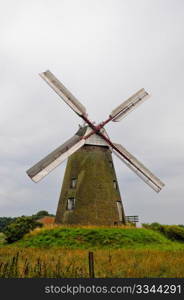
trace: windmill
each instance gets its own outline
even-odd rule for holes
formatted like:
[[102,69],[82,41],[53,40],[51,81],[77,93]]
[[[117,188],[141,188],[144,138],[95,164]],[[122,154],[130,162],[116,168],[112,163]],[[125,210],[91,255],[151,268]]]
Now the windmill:
[[126,221],[120,193],[116,175],[112,158],[112,152],[146,183],[158,193],[164,185],[161,181],[121,145],[111,141],[104,127],[108,123],[112,121],[117,122],[121,120],[130,112],[146,100],[149,95],[144,89],[141,89],[111,112],[108,119],[97,125],[89,120],[86,109],[54,75],[49,71],[47,71],[39,74],[49,85],[71,108],[84,122],[75,135],[44,158],[27,171],[28,176],[35,182],[39,181],[47,175],[67,158],[68,160],[62,187],[56,215],[56,223],[71,224],[82,224],[111,225],[121,222],[125,223]]

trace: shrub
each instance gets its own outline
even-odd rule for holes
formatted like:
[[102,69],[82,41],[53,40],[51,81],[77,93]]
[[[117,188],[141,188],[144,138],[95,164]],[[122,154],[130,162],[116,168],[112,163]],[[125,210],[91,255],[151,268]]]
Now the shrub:
[[49,216],[49,215],[48,211],[43,210],[38,212],[37,211],[36,216],[40,218],[41,217],[45,216]]
[[46,216],[54,216],[54,215],[49,213],[48,211],[43,210],[38,212],[37,213],[32,215],[32,218],[36,220],[38,220]]
[[159,231],[161,231],[161,229],[163,225],[162,225],[159,223],[155,222],[150,224],[148,223],[143,223],[142,225],[144,228],[151,229]]
[[41,223],[37,222],[34,218],[30,217],[23,216],[21,217],[16,218],[16,220],[7,226],[4,232],[6,236],[6,240],[8,243],[12,243],[21,239],[24,235],[37,227],[41,227],[42,225]]
[[162,225],[158,223],[155,222],[150,224],[146,223],[142,224],[144,228],[150,229],[158,231],[163,234],[168,238],[172,240],[181,241],[183,241],[184,243],[184,226],[180,225]]
[[7,225],[8,225],[12,222],[15,221],[16,218],[8,217],[0,217],[0,232],[4,232],[5,229]]
[[173,240],[175,240],[184,241],[184,228],[181,227],[177,225],[164,225],[162,229],[164,234],[169,238]]

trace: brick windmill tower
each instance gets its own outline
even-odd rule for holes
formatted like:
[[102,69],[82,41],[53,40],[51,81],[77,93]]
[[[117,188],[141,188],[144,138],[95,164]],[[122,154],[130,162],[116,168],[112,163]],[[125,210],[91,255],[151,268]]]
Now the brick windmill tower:
[[119,223],[125,224],[125,216],[116,175],[112,158],[112,152],[140,177],[151,187],[157,192],[161,190],[164,184],[130,153],[122,146],[111,141],[104,127],[108,122],[112,121],[116,122],[119,121],[147,98],[148,94],[143,88],[112,111],[108,119],[96,126],[88,118],[85,107],[74,97],[50,71],[39,74],[54,90],[85,122],[71,139],[67,141],[27,171],[27,173],[34,182],[37,182],[47,175],[67,158],[68,160],[62,187],[56,215],[56,223],[60,224],[103,225],[113,225]]

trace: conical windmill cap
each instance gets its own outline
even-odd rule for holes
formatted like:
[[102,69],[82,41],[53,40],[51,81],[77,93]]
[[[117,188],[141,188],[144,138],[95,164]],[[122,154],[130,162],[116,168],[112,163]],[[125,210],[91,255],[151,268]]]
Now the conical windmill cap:
[[[107,142],[97,134],[92,134],[94,135],[88,136],[90,137],[86,139],[85,144],[88,145],[105,146],[109,148],[111,148]],[[81,136],[86,136],[91,132],[91,128],[87,125],[82,126],[84,127],[79,127],[81,128],[77,131],[76,135]],[[99,131],[102,133],[109,139],[109,137],[105,129],[103,128]]]

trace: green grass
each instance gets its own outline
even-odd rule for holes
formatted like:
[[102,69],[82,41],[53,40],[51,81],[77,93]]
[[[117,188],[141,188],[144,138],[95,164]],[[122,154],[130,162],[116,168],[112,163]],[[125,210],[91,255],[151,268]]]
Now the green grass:
[[5,243],[5,235],[4,234],[0,232],[0,246],[4,245]]
[[[165,236],[161,233],[154,230],[144,228],[122,227],[77,227],[53,226],[51,227],[37,228],[33,231],[25,235],[23,239],[13,244],[0,246],[0,278],[34,278],[38,277],[53,278],[74,278],[89,277],[88,260],[88,253],[91,249],[94,253],[95,273],[95,277],[105,277],[109,278],[118,277],[122,278],[159,277],[184,277],[184,243],[174,241]],[[3,234],[0,235],[3,241]]]
[[14,245],[21,247],[46,248],[58,248],[73,249],[119,249],[123,248],[134,249],[169,249],[184,249],[184,243],[175,242],[170,240],[162,234],[153,230],[149,229],[141,228],[110,228],[112,227],[104,228],[100,228],[96,227],[92,228],[88,228],[80,227],[82,228],[72,227],[57,227],[53,228],[45,228],[37,229],[30,233],[24,236],[25,237]]

